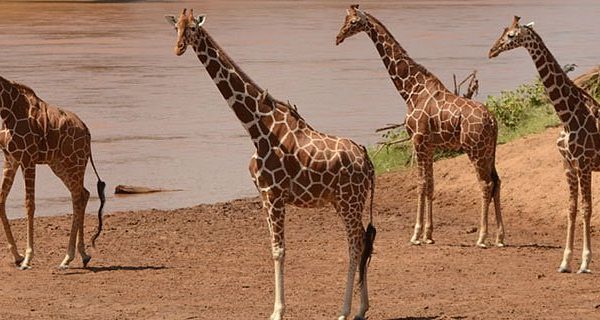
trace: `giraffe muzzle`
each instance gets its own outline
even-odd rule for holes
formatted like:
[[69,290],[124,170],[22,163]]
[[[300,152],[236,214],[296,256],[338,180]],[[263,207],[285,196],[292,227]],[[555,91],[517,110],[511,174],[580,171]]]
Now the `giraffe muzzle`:
[[500,51],[495,49],[496,48],[492,48],[489,52],[488,54],[488,58],[491,59],[497,57],[500,53]]
[[174,51],[177,56],[181,56],[186,50],[186,46],[181,44],[182,45],[177,45],[174,49]]

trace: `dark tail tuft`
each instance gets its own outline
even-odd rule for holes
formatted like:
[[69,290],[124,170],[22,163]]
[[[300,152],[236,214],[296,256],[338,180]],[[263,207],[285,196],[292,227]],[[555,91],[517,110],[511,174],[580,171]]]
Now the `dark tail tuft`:
[[367,227],[366,231],[364,235],[364,247],[363,252],[361,256],[359,267],[359,286],[362,286],[364,280],[366,275],[366,269],[371,260],[371,256],[373,251],[373,246],[376,235],[376,228],[370,222]]
[[91,241],[92,245],[95,249],[95,242],[97,238],[100,234],[102,230],[102,212],[105,202],[105,187],[106,185],[104,181],[98,180],[97,185],[97,190],[100,201],[100,206],[98,212],[98,227],[96,233],[92,236]]

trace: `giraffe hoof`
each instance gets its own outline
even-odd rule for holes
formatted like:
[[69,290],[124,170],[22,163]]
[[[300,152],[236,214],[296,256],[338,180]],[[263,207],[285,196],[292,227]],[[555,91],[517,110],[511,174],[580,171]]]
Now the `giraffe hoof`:
[[501,242],[497,242],[496,245],[496,247],[500,247],[499,248],[507,246],[504,244],[506,243]]
[[569,268],[565,267],[559,267],[558,272],[561,273],[571,273],[571,270]]
[[90,260],[91,260],[91,256],[87,256],[82,258],[83,267],[86,268],[87,268],[87,266]]
[[58,267],[59,270],[65,270],[69,269],[69,265],[65,264],[60,264]]
[[435,241],[432,239],[425,239],[422,241],[426,244],[435,244]]
[[590,274],[593,272],[589,269],[585,268],[581,269],[579,269],[577,273],[580,274]]
[[477,245],[477,247],[485,249],[487,248],[487,245],[486,244],[482,242],[478,242]]
[[358,315],[354,317],[354,320],[365,320],[366,318],[362,316],[358,316]]
[[421,242],[418,240],[412,240],[410,241],[412,245],[421,245]]
[[27,270],[31,269],[31,266],[27,265],[21,265],[17,267],[19,268],[17,269],[24,271],[22,270]]
[[21,263],[24,261],[24,257],[23,256],[19,256],[19,258],[16,258],[15,261],[15,265],[18,267],[20,267]]

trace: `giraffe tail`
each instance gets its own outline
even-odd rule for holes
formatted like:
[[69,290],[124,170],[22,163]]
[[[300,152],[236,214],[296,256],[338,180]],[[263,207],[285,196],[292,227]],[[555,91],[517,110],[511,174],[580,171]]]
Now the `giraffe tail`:
[[494,166],[492,169],[491,176],[493,185],[492,186],[492,197],[495,197],[497,192],[501,191],[500,190],[500,179],[496,169],[494,164]]
[[92,155],[90,153],[90,161],[93,169],[98,179],[97,184],[97,190],[100,201],[100,206],[98,212],[98,225],[96,233],[92,236],[91,241],[92,245],[95,249],[95,242],[102,230],[103,221],[102,220],[102,214],[106,199],[105,198],[105,189],[106,183],[103,181],[101,179],[94,164]]
[[376,229],[373,224],[373,208],[375,185],[375,173],[374,166],[369,156],[365,147],[363,146],[367,162],[370,167],[370,178],[371,182],[370,207],[370,216],[369,223],[364,234],[364,246],[359,265],[359,286],[363,285],[366,275],[366,269],[370,262],[373,251],[373,246],[376,235]]

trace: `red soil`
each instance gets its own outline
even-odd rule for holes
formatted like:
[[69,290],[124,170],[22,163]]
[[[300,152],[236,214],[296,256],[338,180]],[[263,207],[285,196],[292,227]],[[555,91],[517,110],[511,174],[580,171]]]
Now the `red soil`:
[[[434,210],[436,245],[409,246],[416,206],[414,169],[385,174],[378,178],[375,210],[378,235],[369,273],[371,308],[368,319],[600,319],[600,291],[598,275],[560,274],[556,272],[562,256],[568,198],[560,157],[554,143],[558,128],[499,147],[497,166],[502,182],[503,210],[507,232],[507,248],[475,248],[477,234],[472,232],[479,222],[479,191],[473,170],[464,156],[435,163],[436,184]],[[89,249],[93,257],[89,269],[80,269],[81,261],[74,261],[70,270],[61,271],[56,268],[65,254],[70,217],[36,218],[36,254],[31,271],[17,271],[7,250],[0,265],[1,288],[0,319],[267,319],[272,311],[273,295],[273,270],[266,222],[258,198],[167,211],[154,210],[116,213],[107,216],[105,231],[97,242],[98,250]],[[314,210],[289,208],[287,218],[286,296],[287,300],[287,319],[335,319],[341,307],[347,261],[346,241],[341,221],[331,209]],[[13,229],[23,250],[24,241],[24,220],[15,220]],[[578,268],[581,230],[578,226],[574,268]],[[89,215],[87,233],[91,236],[96,220]],[[490,241],[494,239],[494,222],[492,213]],[[599,262],[592,262],[591,270],[600,270]],[[598,194],[600,184],[595,180],[594,191]]]

